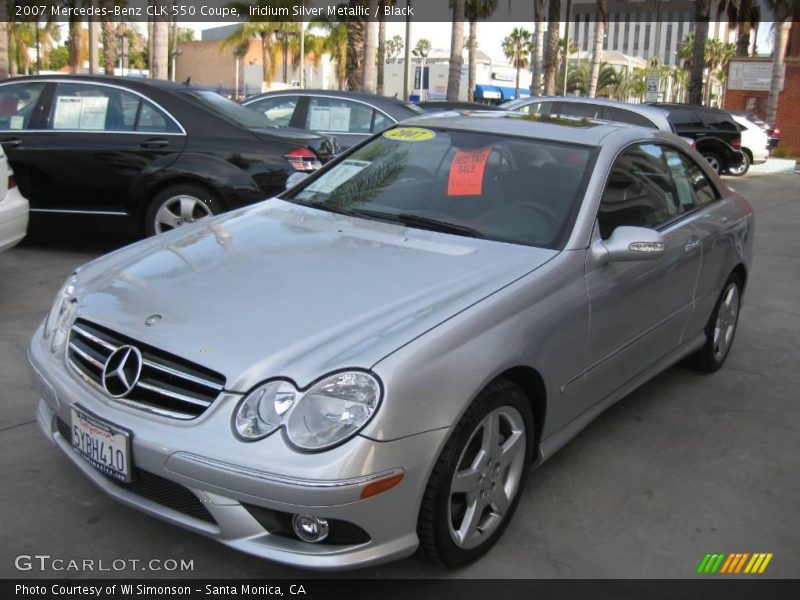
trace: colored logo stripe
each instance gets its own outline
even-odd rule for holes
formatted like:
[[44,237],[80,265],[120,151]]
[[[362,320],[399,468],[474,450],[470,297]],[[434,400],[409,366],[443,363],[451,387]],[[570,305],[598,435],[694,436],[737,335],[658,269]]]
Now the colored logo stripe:
[[773,553],[707,553],[704,557],[697,569],[696,573],[709,574],[737,574],[741,573],[748,574],[762,574],[773,557]]

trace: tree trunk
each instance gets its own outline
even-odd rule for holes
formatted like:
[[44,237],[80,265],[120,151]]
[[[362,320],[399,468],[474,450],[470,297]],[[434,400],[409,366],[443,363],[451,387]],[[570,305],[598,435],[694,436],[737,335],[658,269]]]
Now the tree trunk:
[[[386,24],[383,11],[381,11],[379,19],[378,36],[377,61],[377,94],[382,95],[384,94],[386,56]],[[384,6],[381,3],[381,8]]]
[[784,60],[789,34],[792,24],[791,16],[776,24],[775,35],[775,42],[773,52],[773,64],[771,82],[767,105],[767,108],[765,120],[774,126],[776,123],[780,92],[784,83],[784,76],[783,72]]
[[471,18],[469,25],[468,54],[468,75],[467,98],[468,101],[472,101],[474,97],[476,81],[476,54],[477,32],[477,21]]
[[[164,80],[168,78],[168,39],[169,23],[158,18],[153,24],[153,55],[152,60],[153,70],[151,74],[151,78]],[[163,4],[163,0],[156,0],[156,5],[159,6]]]
[[540,95],[542,82],[543,53],[544,45],[544,0],[535,0],[534,5],[534,14],[535,22],[533,52],[532,63],[532,75],[530,89],[530,95]]
[[262,62],[262,78],[263,76],[262,88],[265,92],[271,89],[272,77],[272,55],[271,32],[261,32]]
[[[362,89],[362,59],[364,52],[364,47],[365,21],[358,17],[354,17],[348,23],[347,71],[347,90],[356,91]],[[349,8],[355,8],[364,4],[364,0],[349,0]]]
[[448,74],[447,97],[447,101],[455,101],[459,100],[460,91],[461,73],[463,62],[463,55],[465,7],[465,0],[453,0],[453,12],[449,70]]
[[101,32],[103,49],[104,71],[105,75],[113,75],[116,61],[116,39],[115,32],[116,28],[114,23],[110,21],[110,17],[103,17]]
[[518,99],[520,96],[520,66],[518,60],[517,62],[516,69],[515,92],[515,99]]
[[89,72],[93,75],[98,73],[99,61],[99,47],[98,43],[100,24],[96,17],[89,17],[89,34],[88,38],[89,46]]
[[374,18],[375,11],[377,7],[377,0],[367,0],[368,13],[369,17],[365,25],[364,54],[362,91],[370,93],[374,93],[376,88],[377,74],[376,64],[377,52],[378,23]]
[[561,3],[560,0],[550,0],[548,7],[548,18],[547,47],[545,67],[545,95],[551,96],[556,94],[556,74],[558,63],[559,32]]
[[688,89],[689,93],[689,104],[701,105],[703,100],[703,75],[705,64],[705,46],[707,38],[710,13],[709,4],[709,0],[697,0],[695,7],[695,39],[692,68],[690,73],[690,77]]
[[590,69],[590,73],[588,89],[587,93],[589,98],[595,98],[596,96],[602,55],[603,37],[605,28],[605,24],[602,18],[597,18],[595,23],[594,34],[595,37],[593,47]]
[[69,52],[70,70],[72,74],[78,73],[81,67],[81,48],[82,44],[81,25],[80,19],[77,17],[70,17],[69,22]]
[[9,55],[8,32],[8,21],[7,2],[0,2],[0,81],[9,77]]

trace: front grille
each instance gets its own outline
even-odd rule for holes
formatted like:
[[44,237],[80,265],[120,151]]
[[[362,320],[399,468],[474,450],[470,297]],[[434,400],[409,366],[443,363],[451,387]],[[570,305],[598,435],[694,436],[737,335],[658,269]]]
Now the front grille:
[[[251,504],[242,503],[243,507],[271,534],[289,538],[298,539],[294,532],[292,525],[293,514],[269,509]],[[369,535],[360,527],[350,522],[334,519],[328,519],[329,529],[329,535],[320,543],[328,545],[354,545],[363,544],[370,541]]]
[[[135,468],[132,482],[126,483],[104,475],[112,483],[128,491],[158,504],[186,515],[209,523],[216,524],[215,520],[197,496],[184,486],[139,468]],[[71,445],[72,441],[72,434],[70,426],[58,417],[56,423],[59,432],[63,439]]]
[[222,375],[126,337],[98,325],[79,319],[71,329],[68,348],[68,360],[72,367],[87,381],[103,389],[102,375],[105,364],[110,355],[121,346],[128,345],[136,347],[142,354],[142,367],[141,374],[134,388],[120,400],[153,412],[179,419],[192,419],[203,413],[224,388],[225,380]]

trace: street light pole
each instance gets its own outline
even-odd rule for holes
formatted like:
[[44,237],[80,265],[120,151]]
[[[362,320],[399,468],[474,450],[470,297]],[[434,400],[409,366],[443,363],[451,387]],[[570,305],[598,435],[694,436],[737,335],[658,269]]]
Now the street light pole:
[[570,47],[570,24],[572,5],[572,0],[567,0],[565,28],[565,42],[564,57],[565,55],[564,66],[563,91],[563,95],[566,96],[567,92],[568,75]]
[[[406,18],[404,57],[403,97],[405,101],[409,101],[409,82],[410,77],[411,35],[412,29],[410,11]],[[411,4],[411,0],[407,0],[406,4],[408,8]]]

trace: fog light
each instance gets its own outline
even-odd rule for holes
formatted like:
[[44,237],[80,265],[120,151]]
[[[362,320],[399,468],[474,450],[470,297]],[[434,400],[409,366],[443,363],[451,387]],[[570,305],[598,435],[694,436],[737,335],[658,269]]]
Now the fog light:
[[329,530],[328,520],[310,515],[295,515],[292,520],[293,530],[298,537],[305,542],[316,543],[323,541],[328,536]]

